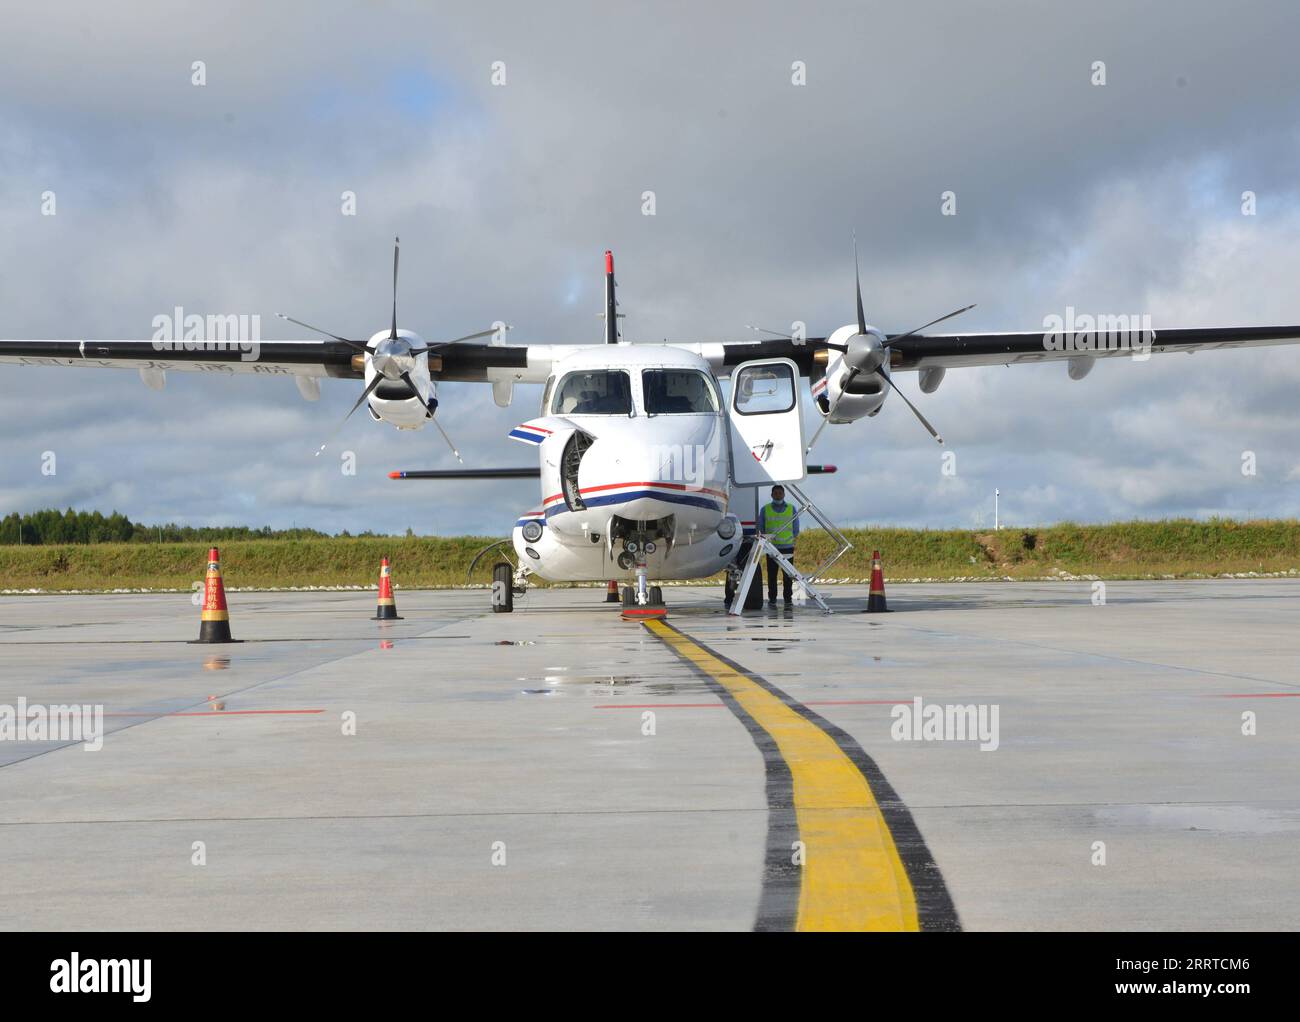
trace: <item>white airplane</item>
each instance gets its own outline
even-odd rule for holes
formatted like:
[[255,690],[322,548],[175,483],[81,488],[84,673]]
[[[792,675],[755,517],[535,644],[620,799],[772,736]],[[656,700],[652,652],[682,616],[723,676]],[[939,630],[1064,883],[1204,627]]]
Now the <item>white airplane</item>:
[[[753,546],[753,516],[759,488],[779,482],[792,486],[822,467],[807,465],[806,456],[827,423],[844,424],[877,414],[892,389],[940,444],[943,439],[891,379],[899,371],[918,371],[921,391],[933,394],[949,368],[1066,360],[1071,379],[1083,379],[1098,357],[1300,343],[1300,326],[1174,329],[1137,334],[1131,323],[1079,321],[1054,332],[928,334],[921,332],[972,307],[965,307],[906,333],[888,334],[866,323],[858,279],[856,321],[820,339],[786,336],[734,342],[630,343],[620,339],[612,253],[605,252],[605,345],[479,345],[464,343],[495,333],[491,329],[433,345],[396,325],[398,249],[394,251],[392,324],[363,343],[284,317],[327,339],[260,341],[254,357],[239,343],[195,339],[169,345],[137,340],[0,340],[0,364],[137,368],[148,386],[162,387],[168,370],[293,376],[304,398],[316,400],[322,376],[366,381],[349,414],[365,403],[372,418],[408,430],[435,423],[437,382],[489,382],[497,405],[509,406],[516,383],[544,384],[540,414],[511,429],[510,438],[537,447],[538,468],[393,472],[392,478],[444,479],[536,477],[541,479],[541,504],[519,516],[511,534],[518,565],[494,565],[494,611],[509,611],[532,573],[551,581],[623,581],[624,611],[662,609],[660,581],[704,578],[726,570],[733,613],[762,593],[740,577]],[[811,399],[824,421],[810,441],[804,439],[800,378],[808,377]],[[728,378],[732,383],[725,397],[718,381]]]

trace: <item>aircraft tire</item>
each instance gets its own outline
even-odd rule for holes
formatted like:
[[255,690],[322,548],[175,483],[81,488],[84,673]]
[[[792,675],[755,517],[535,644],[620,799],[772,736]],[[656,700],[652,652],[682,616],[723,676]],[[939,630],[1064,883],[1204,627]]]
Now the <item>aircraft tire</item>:
[[499,562],[493,566],[492,609],[494,613],[509,613],[513,611],[513,570],[510,564],[506,562]]

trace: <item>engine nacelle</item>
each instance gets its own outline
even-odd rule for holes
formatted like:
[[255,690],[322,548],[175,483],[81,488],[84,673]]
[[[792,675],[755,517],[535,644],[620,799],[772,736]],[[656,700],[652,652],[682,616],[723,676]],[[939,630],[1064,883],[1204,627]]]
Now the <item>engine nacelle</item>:
[[[372,337],[368,345],[375,353],[365,355],[365,380],[368,387],[378,374],[385,376],[368,397],[368,409],[374,421],[384,421],[399,429],[413,430],[422,428],[430,419],[429,404],[436,406],[436,386],[429,373],[427,353],[411,354],[410,349],[424,349],[424,343],[414,332],[398,329],[396,342],[389,339],[389,331],[381,331]],[[415,393],[401,375],[405,371],[416,387]]]
[[[843,388],[851,370],[842,353],[830,349],[828,363],[821,377],[811,380],[811,391],[814,402],[823,416],[829,415],[830,409],[836,409],[831,423],[846,423],[877,414],[883,405],[889,389],[875,372],[859,372],[850,383],[847,394]],[[836,330],[828,339],[828,343],[846,345],[850,339],[858,335],[857,325],[847,325]],[[868,326],[868,332],[876,335],[883,344],[886,337]]]

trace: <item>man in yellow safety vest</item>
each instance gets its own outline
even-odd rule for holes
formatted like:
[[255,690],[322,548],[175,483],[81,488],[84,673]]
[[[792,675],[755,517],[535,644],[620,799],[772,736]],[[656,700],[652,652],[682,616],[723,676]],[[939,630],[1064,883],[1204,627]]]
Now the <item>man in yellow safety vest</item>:
[[[799,533],[799,523],[795,507],[786,501],[784,488],[778,484],[771,489],[772,501],[762,508],[759,515],[758,529],[793,565],[794,559],[795,543]],[[779,566],[776,560],[769,554],[767,558],[767,585],[769,606],[776,606],[776,578]],[[784,603],[788,607],[792,601],[792,576],[780,568],[782,574]]]

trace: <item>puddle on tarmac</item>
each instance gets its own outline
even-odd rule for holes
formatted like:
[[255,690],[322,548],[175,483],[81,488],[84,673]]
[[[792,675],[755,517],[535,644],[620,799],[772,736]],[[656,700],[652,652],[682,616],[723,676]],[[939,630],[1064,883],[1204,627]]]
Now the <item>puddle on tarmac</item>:
[[695,695],[712,692],[708,683],[691,675],[678,682],[662,675],[626,674],[584,674],[570,673],[561,669],[552,669],[556,672],[538,676],[519,676],[514,679],[521,683],[530,683],[533,687],[521,689],[522,694],[558,694],[578,696],[606,697],[613,693],[625,692],[639,696],[668,696]]
[[1128,805],[1106,807],[1096,811],[1098,821],[1108,824],[1151,827],[1168,830],[1197,831],[1248,834],[1271,834],[1300,830],[1300,812],[1293,810],[1281,811],[1246,805]]

